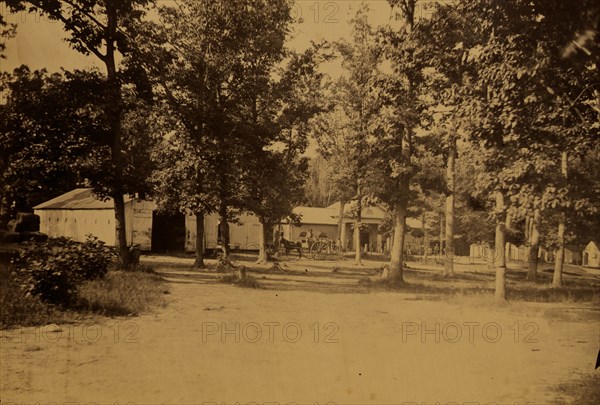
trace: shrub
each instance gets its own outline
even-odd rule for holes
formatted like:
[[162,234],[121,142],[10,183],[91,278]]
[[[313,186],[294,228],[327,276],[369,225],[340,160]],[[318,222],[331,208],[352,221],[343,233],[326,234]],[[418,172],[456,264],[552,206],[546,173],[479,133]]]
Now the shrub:
[[34,326],[52,323],[60,323],[70,320],[66,312],[60,311],[58,307],[44,303],[38,296],[24,296],[23,292],[20,287],[20,281],[15,278],[13,274],[0,274],[0,329],[3,329],[18,326]]
[[22,281],[22,286],[28,295],[39,296],[43,301],[54,304],[69,306],[76,297],[77,287],[82,281],[103,278],[112,259],[112,253],[103,242],[94,237],[89,236],[85,243],[78,243],[66,238],[51,239],[44,243],[31,243],[26,246],[13,261],[14,269],[17,275]]

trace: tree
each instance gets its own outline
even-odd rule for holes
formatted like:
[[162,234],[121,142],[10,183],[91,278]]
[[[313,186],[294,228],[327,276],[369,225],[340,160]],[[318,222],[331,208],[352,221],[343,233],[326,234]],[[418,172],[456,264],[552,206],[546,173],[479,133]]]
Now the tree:
[[283,219],[290,216],[293,209],[301,199],[307,166],[307,159],[290,155],[286,152],[268,151],[256,156],[254,173],[248,183],[246,191],[249,197],[244,209],[256,215],[262,227],[262,231],[259,246],[259,252],[258,263],[263,263],[269,261],[266,246],[273,227]]
[[149,0],[20,0],[5,0],[8,7],[14,11],[29,9],[38,11],[52,20],[61,22],[68,36],[67,40],[74,49],[86,55],[93,55],[104,65],[106,72],[104,103],[108,120],[107,142],[110,146],[110,165],[108,173],[104,173],[102,184],[95,186],[95,190],[100,196],[113,198],[115,210],[115,230],[120,266],[129,268],[129,251],[126,240],[126,232],[124,194],[135,191],[127,188],[123,178],[123,171],[126,164],[123,151],[123,130],[122,126],[123,110],[122,86],[126,71],[118,66],[118,55],[126,56],[131,50],[133,45],[128,36],[128,29],[134,21],[139,20],[144,14],[144,7],[148,6]]
[[[560,2],[537,2],[517,1],[509,3],[482,1],[460,3],[460,14],[465,20],[464,28],[477,27],[471,34],[476,42],[465,49],[463,58],[475,68],[469,80],[472,85],[459,88],[465,102],[461,109],[469,120],[476,117],[469,129],[473,141],[482,144],[485,163],[479,185],[496,195],[496,296],[499,301],[505,300],[505,261],[504,248],[508,209],[513,223],[521,215],[519,203],[528,192],[543,193],[542,203],[546,206],[560,207],[561,212],[570,205],[565,175],[555,178],[539,175],[548,171],[565,173],[567,152],[587,150],[596,130],[591,120],[582,119],[580,107],[574,105],[570,94],[576,86],[583,95],[588,88],[580,85],[594,74],[571,69],[561,60],[559,43],[572,28],[573,18],[568,24],[560,25],[565,16],[579,15],[578,7],[571,8]],[[560,271],[556,269],[555,286],[560,284]],[[561,219],[561,231],[564,235],[564,219]],[[559,246],[564,246],[564,240],[561,236]],[[592,114],[591,109],[586,109],[585,114]]]
[[[140,57],[157,88],[159,98],[175,113],[181,132],[178,147],[197,154],[191,158],[198,161],[195,166],[200,171],[193,177],[197,185],[185,188],[192,194],[201,189],[208,204],[202,204],[191,194],[185,201],[195,200],[197,223],[203,223],[199,218],[213,211],[219,212],[221,241],[225,257],[229,252],[229,236],[228,225],[231,209],[245,209],[242,179],[249,173],[255,159],[253,153],[269,146],[278,133],[271,125],[275,105],[271,99],[271,74],[284,55],[283,45],[290,20],[289,2],[282,0],[257,2],[248,0],[239,2],[185,1],[159,8],[161,23],[146,22],[136,26]],[[164,196],[165,200],[180,200],[179,196]],[[168,193],[178,193],[178,189],[164,189]],[[187,203],[179,209],[190,209]],[[182,167],[185,173],[190,169]]]
[[336,196],[338,188],[332,179],[335,173],[336,166],[328,161],[320,154],[316,154],[309,162],[308,175],[307,182],[305,183],[304,200],[304,204],[314,207],[324,207],[328,206],[336,201]]
[[354,230],[355,264],[362,265],[361,254],[360,231],[362,224],[362,208],[363,198],[369,195],[367,180],[368,165],[370,154],[369,139],[377,112],[377,100],[373,97],[372,88],[379,74],[378,68],[381,52],[375,41],[375,32],[367,20],[367,7],[363,6],[352,21],[353,27],[351,42],[343,41],[336,43],[334,47],[341,57],[341,63],[345,74],[333,84],[330,96],[332,109],[315,121],[315,131],[322,153],[337,169],[335,173],[337,187],[339,191],[337,196],[342,204],[339,212],[350,195],[356,204],[354,211],[355,217]]
[[[96,71],[78,71],[49,74],[44,70],[32,72],[23,65],[11,75],[5,75],[7,104],[0,106],[0,114],[3,118],[1,136],[3,147],[0,159],[2,169],[2,211],[12,206],[11,211],[29,211],[33,206],[79,186],[102,186],[106,174],[110,167],[109,147],[106,143],[107,120],[103,101],[105,86],[104,79]],[[147,113],[149,106],[138,98],[134,90],[123,88],[124,111],[127,121],[123,128],[123,153],[128,163],[122,173],[124,182],[141,194],[148,191],[146,179],[151,169],[152,162],[148,157],[153,141],[151,136],[147,136]]]
[[[331,198],[340,202],[339,221],[343,221],[347,204],[352,201],[357,199],[357,162],[354,158],[361,152],[356,150],[351,141],[357,136],[349,124],[350,120],[341,106],[337,105],[331,109],[318,115],[312,122],[312,133],[318,142],[320,156],[323,156],[326,162],[327,183],[332,187]],[[341,228],[338,236],[343,245],[347,244],[342,239]],[[356,221],[357,206],[353,206],[353,213]],[[356,250],[360,250],[360,244],[355,243]],[[360,225],[355,224],[355,229],[359,229]]]
[[15,34],[15,30],[16,26],[7,22],[4,15],[0,12],[0,38],[3,38],[0,42],[0,60],[5,58],[4,52],[6,48],[5,40],[12,38]]
[[435,132],[437,141],[444,146],[442,153],[445,157],[446,171],[446,183],[443,191],[446,197],[445,206],[445,228],[446,240],[445,247],[444,276],[453,276],[455,227],[455,211],[457,189],[456,168],[458,156],[458,150],[457,143],[463,141],[463,135],[460,130],[460,118],[458,108],[460,101],[457,88],[467,85],[466,81],[472,74],[472,66],[465,62],[463,56],[464,48],[472,46],[472,38],[464,28],[458,9],[453,6],[439,5],[431,18],[420,22],[419,32],[420,44],[423,53],[427,54],[429,58],[427,69],[424,94],[432,105],[429,110],[434,119],[429,119],[426,125]]
[[[215,211],[218,201],[215,193],[217,177],[213,176],[212,167],[201,157],[204,153],[202,145],[188,143],[189,135],[183,127],[174,130],[164,139],[159,148],[156,148],[156,161],[160,162],[158,167],[154,174],[155,184],[155,196],[160,208],[168,212],[194,213],[196,221],[196,243],[195,247],[196,257],[194,266],[198,268],[204,268],[204,216]],[[177,124],[171,123],[170,128],[177,128]],[[163,112],[170,111],[166,107]]]
[[270,132],[260,128],[263,137],[271,133],[272,138],[265,138],[267,145],[259,143],[259,148],[248,149],[249,154],[244,163],[244,171],[241,178],[243,200],[242,209],[257,215],[262,226],[262,233],[258,262],[265,262],[269,260],[266,249],[269,231],[283,219],[292,215],[292,210],[302,199],[308,164],[307,159],[301,156],[306,150],[310,119],[322,109],[320,97],[324,74],[317,70],[320,57],[318,47],[313,47],[302,53],[289,52],[286,65],[278,70],[280,80],[270,82],[271,91],[260,102],[265,106],[261,118],[261,127],[269,127]]
[[379,174],[380,183],[375,194],[391,208],[393,214],[394,226],[393,246],[391,254],[389,282],[398,285],[404,284],[403,272],[404,268],[404,242],[406,231],[406,218],[408,214],[409,202],[414,196],[411,190],[411,180],[417,170],[413,160],[413,154],[415,146],[415,132],[423,118],[424,105],[419,96],[419,87],[424,83],[423,70],[426,61],[417,40],[418,32],[415,28],[415,0],[390,0],[391,9],[397,12],[400,24],[399,29],[389,26],[382,29],[379,35],[384,52],[383,60],[389,63],[392,73],[382,76],[378,83],[378,97],[382,105],[380,110],[378,124],[375,131],[377,141],[374,145],[373,164]]
[[12,217],[17,211],[30,211],[34,206],[84,184],[85,174],[89,174],[91,162],[97,162],[97,156],[94,152],[94,139],[100,135],[102,125],[90,113],[102,88],[102,79],[95,74],[82,72],[49,74],[44,70],[31,72],[25,65],[4,76],[1,91],[7,95],[5,104],[0,106],[0,143],[2,147],[0,153],[1,192],[0,201],[2,215]]

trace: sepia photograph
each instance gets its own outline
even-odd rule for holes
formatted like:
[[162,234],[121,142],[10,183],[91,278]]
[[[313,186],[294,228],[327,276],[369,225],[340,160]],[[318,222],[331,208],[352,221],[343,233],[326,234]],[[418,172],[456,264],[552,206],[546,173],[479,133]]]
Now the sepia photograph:
[[600,405],[600,1],[589,0],[0,0],[0,405]]

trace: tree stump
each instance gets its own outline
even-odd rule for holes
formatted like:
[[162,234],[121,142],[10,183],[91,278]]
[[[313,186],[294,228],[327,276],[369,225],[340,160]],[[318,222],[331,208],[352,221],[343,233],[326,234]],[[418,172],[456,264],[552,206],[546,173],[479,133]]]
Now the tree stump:
[[382,268],[382,272],[380,276],[380,277],[382,280],[386,280],[389,279],[389,267],[386,265],[385,264]]
[[239,273],[239,277],[242,281],[246,279],[246,274],[247,270],[245,266],[241,265],[238,269]]
[[285,272],[281,267],[279,263],[275,262],[269,269],[269,271],[276,272],[281,272],[281,273]]

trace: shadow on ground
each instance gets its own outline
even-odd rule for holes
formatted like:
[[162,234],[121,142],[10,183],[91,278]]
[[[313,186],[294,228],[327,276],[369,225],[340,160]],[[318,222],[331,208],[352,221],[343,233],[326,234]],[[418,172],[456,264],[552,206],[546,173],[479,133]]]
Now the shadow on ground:
[[[495,275],[494,269],[488,267],[487,262],[475,263],[456,263],[454,277],[444,277],[442,266],[436,263],[408,262],[404,275],[406,284],[396,287],[390,287],[388,283],[380,280],[384,261],[365,259],[362,266],[355,266],[352,259],[344,259],[336,261],[319,261],[304,259],[278,262],[280,268],[275,268],[271,264],[255,264],[250,255],[234,262],[236,266],[245,266],[247,273],[258,281],[260,288],[285,291],[295,290],[328,293],[368,293],[374,291],[390,291],[409,294],[414,300],[416,296],[425,296],[429,299],[439,299],[445,296],[468,295],[493,295]],[[578,266],[565,265],[563,288],[551,288],[552,270],[549,264],[541,264],[536,282],[526,281],[527,270],[526,263],[511,262],[506,273],[507,285],[507,298],[512,300],[536,302],[600,302],[600,275]],[[223,283],[223,278],[227,273],[216,271],[216,261],[211,259],[206,260],[207,266],[203,269],[193,268],[193,257],[144,256],[142,262],[150,266],[171,283],[200,284]]]

